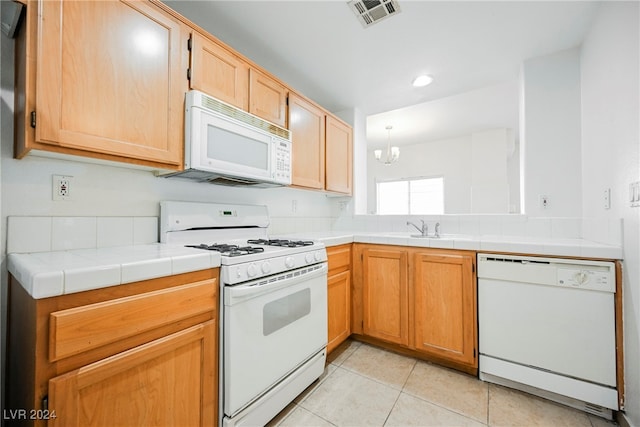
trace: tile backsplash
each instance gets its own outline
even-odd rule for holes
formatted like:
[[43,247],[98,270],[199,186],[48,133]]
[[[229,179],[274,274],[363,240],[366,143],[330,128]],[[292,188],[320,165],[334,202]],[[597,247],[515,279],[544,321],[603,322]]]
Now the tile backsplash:
[[[350,215],[344,214],[337,217],[284,217],[274,216],[270,218],[269,234],[274,235],[280,234],[330,231],[363,232],[415,232],[413,228],[407,225],[407,220],[419,224],[422,219],[429,225],[429,233],[433,233],[435,225],[439,221],[441,234],[458,234],[478,236],[522,236],[534,238],[583,239],[605,244],[620,245],[622,241],[622,219],[617,219],[529,217],[525,215],[485,215],[403,216]],[[8,220],[7,243],[7,253],[41,252],[158,243],[158,217],[55,217],[33,216],[10,216]]]
[[101,248],[107,247],[154,243],[158,243],[158,217],[55,217],[33,216],[9,216],[8,220],[7,235],[7,253],[41,252],[80,249]]

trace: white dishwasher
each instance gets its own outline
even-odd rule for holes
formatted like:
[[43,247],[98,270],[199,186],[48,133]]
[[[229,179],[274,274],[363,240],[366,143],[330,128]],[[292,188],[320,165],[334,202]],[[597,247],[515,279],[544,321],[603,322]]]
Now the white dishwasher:
[[615,295],[615,265],[611,262],[515,256],[496,254],[478,254],[478,285],[479,365],[480,379],[512,387],[575,407],[611,419],[611,410],[618,410],[618,394],[616,386]]

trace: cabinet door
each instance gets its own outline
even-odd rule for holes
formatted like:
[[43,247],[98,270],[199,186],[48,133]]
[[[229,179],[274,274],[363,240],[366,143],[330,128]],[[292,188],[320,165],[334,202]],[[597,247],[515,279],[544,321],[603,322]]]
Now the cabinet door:
[[416,350],[449,360],[475,365],[476,331],[476,297],[473,267],[473,256],[466,254],[438,254],[416,253],[414,260],[414,305],[415,325],[414,334]]
[[65,1],[58,0],[40,2],[36,81],[37,91],[37,115],[36,140],[45,144],[141,160],[177,165],[182,163],[184,93],[187,85],[186,75],[181,65],[187,46],[182,46],[183,36],[181,24],[147,2],[103,1]]
[[191,62],[191,74],[190,85],[192,89],[199,90],[214,97],[244,110],[248,111],[249,71],[249,66],[242,60],[221,46],[195,32],[192,35]]
[[388,249],[384,250],[378,249],[365,249],[363,253],[363,330],[364,334],[390,342],[408,346],[408,292],[407,269],[407,252],[403,250]]
[[210,321],[168,336],[51,379],[49,383],[49,411],[55,411],[56,417],[48,422],[54,426],[112,426],[117,425],[208,426],[217,425],[217,342],[215,338],[215,321]]
[[289,128],[292,133],[292,185],[318,189],[324,189],[325,173],[324,167],[325,159],[325,112],[313,104],[292,93],[289,100]]
[[350,287],[350,271],[344,271],[344,272],[328,277],[328,337],[327,352],[329,353],[350,336],[350,314],[351,296]]
[[352,128],[331,116],[326,116],[326,158],[325,163],[326,175],[326,190],[352,195],[352,165],[353,161]]
[[249,112],[282,127],[287,127],[287,102],[288,90],[278,82],[258,71],[254,69],[250,69],[249,102]]

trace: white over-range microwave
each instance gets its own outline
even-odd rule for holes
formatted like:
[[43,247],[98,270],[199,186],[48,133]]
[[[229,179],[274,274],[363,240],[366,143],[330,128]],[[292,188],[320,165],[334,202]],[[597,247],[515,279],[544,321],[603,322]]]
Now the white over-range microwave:
[[262,187],[280,186],[291,184],[291,135],[290,131],[196,90],[192,90],[186,93],[185,108],[185,167],[183,171],[175,172],[161,175],[167,177],[178,177],[224,185]]

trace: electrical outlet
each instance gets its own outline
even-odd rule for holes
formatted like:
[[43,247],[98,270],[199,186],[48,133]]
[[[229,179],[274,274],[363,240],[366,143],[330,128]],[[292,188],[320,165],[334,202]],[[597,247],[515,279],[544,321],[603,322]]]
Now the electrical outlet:
[[541,209],[545,210],[548,208],[549,204],[549,197],[546,195],[539,195],[539,204]]
[[297,200],[292,200],[291,211],[292,213],[296,213],[297,211]]
[[611,205],[611,190],[608,188],[604,190],[603,203],[604,201],[604,209],[610,209]]
[[55,201],[67,201],[72,199],[72,187],[73,177],[64,175],[52,175],[52,199]]

